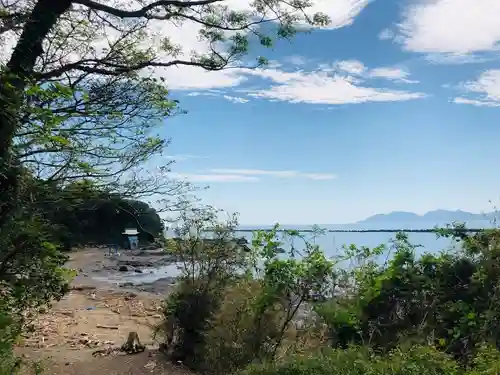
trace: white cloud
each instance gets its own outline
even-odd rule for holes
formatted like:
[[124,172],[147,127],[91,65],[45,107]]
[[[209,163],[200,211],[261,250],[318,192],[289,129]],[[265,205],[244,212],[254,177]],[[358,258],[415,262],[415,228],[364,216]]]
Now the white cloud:
[[159,68],[155,70],[155,74],[165,77],[169,89],[174,90],[201,90],[215,88],[228,88],[237,86],[245,81],[246,77],[240,74],[240,71],[236,70],[210,71],[206,71],[200,68],[187,66],[179,66],[166,69]]
[[[165,77],[169,88],[173,90],[201,90],[211,88],[227,88],[237,86],[246,80],[241,70],[232,69],[214,72],[207,72],[199,68],[186,66],[179,66],[175,68],[159,68],[155,70],[156,74]],[[331,24],[326,28],[335,29],[347,26],[353,23],[356,16],[369,4],[371,0],[336,0],[332,6],[331,0],[314,0],[314,6],[308,9],[308,13],[321,12],[328,14],[331,19]],[[192,51],[202,53],[207,51],[209,47],[203,42],[199,40],[199,34],[200,26],[192,22],[186,22],[179,27],[160,21],[155,21],[155,30],[159,35],[168,37],[174,43],[183,46],[183,53],[179,58],[189,58]],[[222,3],[233,9],[243,11],[250,9],[251,0],[227,0]]]
[[453,103],[460,104],[465,104],[472,105],[480,107],[500,107],[500,102],[487,101],[481,100],[470,99],[461,97],[457,97],[452,100]]
[[213,173],[228,174],[249,175],[253,175],[268,176],[285,178],[288,177],[294,177],[300,174],[296,171],[290,170],[270,170],[248,169],[211,169],[210,172]]
[[496,59],[495,54],[484,55],[486,54],[480,54],[446,53],[431,53],[425,56],[425,58],[429,62],[437,64],[443,64],[454,65],[476,63],[482,63]]
[[187,94],[187,96],[193,96],[191,97],[202,96],[219,96],[222,92],[219,90],[206,90],[202,91],[194,91]]
[[[328,64],[321,64],[317,70],[309,71],[300,70],[294,71],[286,71],[279,68],[243,69],[238,69],[239,74],[246,79],[250,76],[258,77],[271,82],[270,87],[268,83],[249,89],[240,89],[239,92],[245,92],[249,97],[262,98],[273,101],[284,101],[334,105],[354,103],[394,101],[401,101],[422,98],[425,94],[418,92],[403,91],[380,87],[371,87],[366,83],[368,79],[380,78],[401,83],[417,83],[418,81],[408,79],[410,73],[402,68],[392,67],[379,67],[370,69],[358,60],[346,60]],[[225,99],[234,102],[243,103],[249,99],[224,95]],[[216,95],[198,91],[188,95]]]
[[170,173],[169,176],[174,179],[187,180],[193,182],[211,183],[218,182],[254,182],[259,181],[259,178],[252,176],[247,176],[231,174],[203,174],[181,173]]
[[225,174],[247,176],[266,176],[278,178],[293,178],[300,177],[315,180],[331,180],[336,178],[336,175],[327,173],[303,173],[298,171],[292,170],[271,170],[249,169],[211,169],[209,172],[217,174]]
[[364,64],[359,61],[355,60],[344,60],[336,63],[338,69],[349,74],[361,75],[365,70],[366,69],[364,65]]
[[331,180],[336,178],[336,175],[332,174],[318,173],[307,173],[302,175],[305,177],[314,180]]
[[397,79],[405,78],[407,77],[409,73],[401,69],[384,67],[382,68],[375,68],[370,71],[369,76],[372,77],[380,78]]
[[460,85],[462,89],[470,94],[476,94],[476,96],[472,98],[464,97],[458,97],[453,100],[454,103],[461,104],[468,104],[478,106],[482,106],[495,107],[500,106],[500,69],[496,70],[489,70],[482,73],[477,80],[473,81],[465,82]]
[[388,67],[380,67],[369,69],[361,62],[357,60],[346,60],[342,61],[338,61],[331,67],[322,63],[321,67],[323,71],[345,73],[352,76],[348,76],[350,82],[356,82],[358,83],[363,82],[355,78],[381,78],[408,83],[418,83],[418,81],[408,79],[410,73],[402,68]]
[[412,80],[408,79],[409,72],[399,68],[382,67],[378,68],[371,69],[368,75],[369,77],[374,78],[383,78],[391,80],[400,81],[406,83],[417,83],[420,81]]
[[355,17],[373,0],[337,0],[333,3],[332,0],[314,0],[314,6],[310,9],[313,11],[326,13],[331,19],[331,23],[327,28],[334,29],[339,28],[353,24]]
[[249,102],[249,100],[241,97],[237,97],[226,95],[224,95],[223,98],[234,103],[243,104]]
[[187,96],[195,97],[202,96],[217,97],[221,97],[231,102],[239,104],[243,104],[249,102],[249,99],[227,95],[226,95],[219,91],[215,90],[208,90],[206,91],[196,91],[188,93]]
[[[285,61],[293,65],[297,65],[299,66],[304,65],[307,63],[308,59],[302,56],[298,55],[291,55],[293,56],[288,56],[284,58]],[[273,67],[267,66],[271,68]]]
[[[154,47],[160,59],[168,61],[173,58],[160,48],[167,37],[171,44],[181,47],[176,58],[190,60],[193,53],[204,53],[209,51],[210,46],[199,38],[200,24],[188,20],[182,23],[167,21],[151,20],[148,24],[148,36],[144,44],[144,49]],[[215,72],[208,72],[199,68],[179,65],[167,68],[156,68],[152,70],[156,76],[161,76],[165,79],[169,88],[173,90],[206,90],[212,88],[228,88],[236,86],[244,82],[247,77],[239,70],[233,69]],[[323,12],[330,16],[331,22],[326,28],[335,29],[347,26],[353,23],[356,16],[369,4],[371,0],[337,0],[332,4],[332,0],[315,0],[313,6],[307,9],[307,13]],[[95,49],[104,53],[104,49],[118,37],[116,30],[110,27],[96,35]],[[144,4],[144,0],[99,0],[107,5],[131,10],[141,8]],[[250,5],[254,0],[225,0],[219,4],[226,5],[233,10],[247,11],[252,9]],[[17,38],[6,32],[7,40],[0,40],[4,46],[0,58],[4,62],[10,55],[10,51]],[[75,53],[68,57],[68,62],[84,56],[79,56]],[[124,26],[128,21],[124,20]]]
[[385,28],[387,29],[384,29],[379,33],[378,38],[381,40],[389,40],[394,38],[394,33],[392,30]]
[[398,27],[400,33],[396,40],[401,42],[406,50],[427,53],[446,53],[458,55],[463,55],[471,53],[495,50],[499,48],[500,38],[500,23],[497,18],[500,13],[500,1],[496,0],[420,0],[406,9],[403,22]]
[[[273,85],[266,89],[249,90],[249,96],[273,100],[319,104],[346,104],[370,102],[402,101],[426,97],[424,93],[369,87],[360,85],[361,81],[357,78],[352,76],[342,76],[338,74],[329,74],[329,71],[298,72],[287,72],[271,69],[256,69],[248,73],[273,81]],[[353,68],[355,64],[343,65],[348,69],[360,71],[360,65]]]

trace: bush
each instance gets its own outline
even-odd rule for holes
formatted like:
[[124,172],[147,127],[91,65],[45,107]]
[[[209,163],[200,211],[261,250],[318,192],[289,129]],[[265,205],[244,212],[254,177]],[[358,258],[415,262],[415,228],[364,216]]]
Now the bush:
[[0,375],[12,375],[18,363],[17,359],[14,356],[12,351],[15,341],[19,334],[21,325],[20,322],[15,321],[5,308],[5,306],[0,306]]
[[[416,256],[416,246],[410,244],[405,233],[398,233],[393,244],[394,254],[382,264],[376,260],[386,249],[382,246],[373,249],[349,247],[341,260],[351,259],[358,263],[348,270],[333,267],[334,262],[327,259],[318,247],[306,241],[299,255],[295,243],[291,243],[292,250],[283,258],[278,226],[269,232],[257,232],[252,243],[253,249],[241,250],[233,236],[234,225],[209,224],[209,228],[215,228],[215,238],[201,238],[207,216],[191,218],[169,250],[179,258],[183,266],[183,279],[176,291],[167,301],[163,329],[171,358],[203,373],[221,374],[316,375],[330,374],[407,375],[476,375],[500,373],[500,352],[494,347],[499,345],[498,313],[500,305],[500,254],[497,238],[500,231],[491,231],[461,238],[465,247],[462,251]],[[316,312],[308,315],[306,324],[298,324],[297,317],[311,308]],[[311,294],[320,294],[322,302],[310,301]],[[293,239],[305,239],[290,230],[287,234]],[[485,342],[491,342],[493,346],[480,346]]]
[[210,321],[210,329],[205,334],[205,344],[204,367],[217,374],[231,373],[242,368],[255,361],[260,361],[271,357],[273,348],[280,331],[282,321],[284,317],[283,310],[278,306],[272,306],[260,314],[257,308],[262,291],[262,286],[254,280],[243,279],[227,288],[219,308]]
[[454,360],[446,355],[429,347],[416,346],[403,350],[395,350],[384,356],[377,355],[368,349],[359,347],[353,347],[346,350],[337,349],[323,355],[302,357],[290,359],[280,363],[272,363],[261,365],[256,365],[249,367],[240,373],[240,375],[425,375],[457,375],[461,372]]
[[463,250],[450,251],[439,254],[423,254],[417,258],[416,246],[410,243],[405,233],[398,233],[393,244],[393,255],[382,264],[375,259],[380,255],[379,249],[347,248],[348,255],[358,260],[358,265],[349,271],[348,280],[344,293],[317,307],[316,311],[330,327],[332,346],[341,348],[351,344],[367,344],[377,350],[386,352],[408,342],[434,345],[439,349],[452,355],[463,364],[468,364],[474,356],[477,347],[484,342],[491,342],[500,347],[500,292],[500,261],[499,230],[492,230],[464,237],[463,231],[457,231],[462,237]]
[[[157,333],[163,333],[164,337],[162,345],[167,352],[171,359],[182,362],[193,369],[199,369],[203,367],[204,360],[205,334],[209,328],[209,322],[217,311],[222,301],[226,287],[238,280],[248,267],[248,254],[235,242],[232,230],[236,224],[236,218],[222,226],[217,220],[218,212],[210,209],[198,210],[183,212],[181,216],[181,225],[176,229],[177,239],[169,241],[168,251],[179,260],[182,276],[181,281],[177,289],[165,302],[164,314],[165,320],[157,329]],[[214,232],[214,236],[210,238],[201,238],[200,234],[209,228]]]
[[171,294],[165,302],[163,313],[165,319],[157,328],[155,334],[162,333],[164,337],[163,345],[166,349],[169,356],[173,361],[181,361],[190,367],[195,368],[199,368],[203,360],[204,334],[209,328],[208,322],[217,309],[220,302],[220,292],[211,288],[207,288],[207,285],[199,280],[184,280],[179,286],[175,292]]
[[[293,337],[289,335],[295,319],[312,291],[321,291],[329,281],[332,265],[316,246],[305,243],[302,258],[297,257],[297,249],[291,252],[288,259],[281,259],[281,242],[277,239],[278,227],[269,233],[259,232],[253,242],[253,249],[243,246],[234,237],[235,220],[231,220],[226,223],[218,223],[213,212],[202,211],[184,218],[184,224],[178,231],[178,238],[171,243],[170,253],[175,254],[182,264],[183,278],[178,290],[166,302],[165,321],[160,328],[166,337],[163,344],[172,360],[180,360],[193,369],[220,374],[238,370],[253,362],[270,360],[281,354],[285,347],[292,347],[304,332],[295,329]],[[206,232],[207,226],[214,236],[210,238],[202,238],[201,234]],[[291,237],[299,235],[290,232]]]
[[500,374],[500,351],[493,346],[484,344],[480,346],[475,357],[472,362],[472,366],[470,366],[469,370],[465,375],[495,375]]

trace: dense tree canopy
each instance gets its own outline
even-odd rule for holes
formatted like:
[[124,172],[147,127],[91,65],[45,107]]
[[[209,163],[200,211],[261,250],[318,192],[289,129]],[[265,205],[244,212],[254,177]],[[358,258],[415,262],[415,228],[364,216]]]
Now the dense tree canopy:
[[162,236],[164,227],[162,220],[154,208],[150,207],[147,203],[137,200],[126,199],[116,194],[98,190],[89,180],[81,180],[61,188],[55,185],[51,186],[45,185],[46,189],[39,189],[37,197],[39,209],[45,220],[57,227],[60,240],[67,246],[71,246],[91,244],[119,244],[123,243],[122,234],[126,228],[136,228],[139,232],[139,241],[150,242]]

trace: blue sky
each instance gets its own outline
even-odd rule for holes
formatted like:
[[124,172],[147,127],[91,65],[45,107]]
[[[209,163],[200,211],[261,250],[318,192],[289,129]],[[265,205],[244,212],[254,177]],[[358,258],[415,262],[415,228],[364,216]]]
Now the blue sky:
[[[169,69],[166,74],[172,95],[189,113],[165,120],[162,134],[173,139],[164,156],[150,163],[160,163],[173,158],[172,178],[185,178],[197,184],[210,185],[210,189],[200,195],[204,202],[232,212],[239,212],[242,224],[267,224],[278,222],[285,224],[346,223],[360,220],[372,214],[400,210],[422,213],[435,209],[462,209],[474,212],[491,210],[500,195],[497,148],[500,143],[500,9],[499,0],[335,0],[322,0],[316,7],[332,15],[332,24],[327,28],[296,37],[292,42],[281,41],[265,53],[271,64],[265,68],[254,70],[237,69],[210,73],[186,67]],[[185,45],[196,44],[195,33],[184,32],[178,36]]]

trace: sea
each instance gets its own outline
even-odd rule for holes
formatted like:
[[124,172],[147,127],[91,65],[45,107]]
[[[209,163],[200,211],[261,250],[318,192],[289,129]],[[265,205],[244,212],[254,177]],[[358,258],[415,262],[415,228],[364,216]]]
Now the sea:
[[[384,244],[387,246],[387,253],[380,255],[380,260],[387,259],[391,250],[390,243],[397,233],[377,232],[326,232],[325,234],[316,236],[308,232],[314,226],[302,225],[282,225],[280,229],[296,229],[309,241],[319,246],[328,258],[335,258],[343,253],[343,246],[355,245],[359,247],[364,246],[371,248]],[[431,229],[437,227],[445,228],[448,223],[424,222],[403,223],[399,222],[386,222],[382,224],[370,224],[318,225],[317,227],[327,230],[366,230]],[[143,274],[129,273],[120,273],[106,278],[106,280],[115,283],[127,282],[137,284],[150,283],[160,279],[174,278],[180,275],[180,271],[175,263],[154,269],[147,270]],[[408,235],[411,244],[417,245],[416,252],[417,257],[425,253],[438,253],[441,251],[461,248],[461,244],[448,238],[440,238],[434,233],[410,233]],[[245,231],[236,231],[234,236],[246,238],[250,244],[253,236],[249,229],[258,229],[269,230],[273,226],[263,225],[250,227],[244,226],[239,228]],[[497,227],[492,222],[485,220],[476,220],[465,223],[467,228],[477,229]],[[294,240],[293,244],[285,240],[282,247],[286,252],[293,245],[295,249],[300,250],[300,241]],[[338,263],[338,267],[350,267],[345,263]],[[172,231],[166,232],[167,237],[175,235]]]
[[[395,237],[396,233],[392,232],[327,232],[329,230],[402,230],[409,229],[413,230],[432,229],[437,227],[444,228],[450,223],[428,222],[393,222],[362,224],[317,225],[316,227],[326,230],[326,234],[316,235],[307,231],[311,230],[314,226],[298,225],[293,226],[288,225],[280,226],[280,229],[294,229],[298,231],[309,240],[319,246],[329,258],[341,254],[343,246],[348,246],[353,244],[359,247],[364,246],[371,248],[384,244],[390,247],[390,243]],[[418,245],[417,253],[436,253],[442,250],[453,248],[457,248],[460,244],[448,238],[438,237],[436,233],[408,232],[409,242],[414,245]],[[467,228],[478,229],[494,228],[496,225],[488,220],[476,220],[465,223]],[[251,241],[253,234],[245,231],[241,232],[236,231],[236,236],[245,238],[249,241]],[[261,226],[260,229],[268,230],[273,226]],[[258,228],[255,226],[250,227],[240,227],[245,230]],[[284,247],[286,250],[290,245],[285,242]],[[298,246],[300,242],[298,242],[293,245]]]

